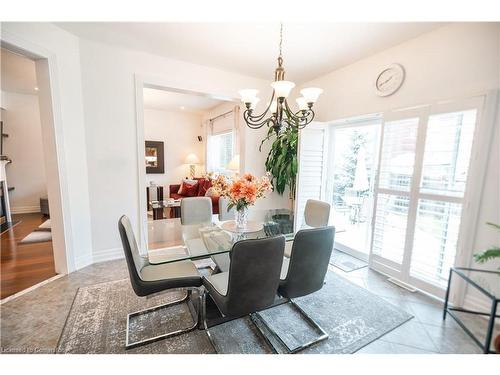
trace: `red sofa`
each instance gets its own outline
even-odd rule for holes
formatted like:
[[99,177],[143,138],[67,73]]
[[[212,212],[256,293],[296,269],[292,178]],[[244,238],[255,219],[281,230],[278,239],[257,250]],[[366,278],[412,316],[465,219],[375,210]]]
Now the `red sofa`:
[[[200,178],[193,178],[198,181],[198,188],[197,192],[195,196],[205,196],[205,192],[212,186],[210,179]],[[175,199],[181,199],[187,197],[178,194],[179,189],[181,185],[179,184],[175,184],[173,185],[169,185],[169,194],[170,198]],[[218,205],[219,197],[210,197],[212,201],[212,209],[214,214],[219,214],[219,207]]]

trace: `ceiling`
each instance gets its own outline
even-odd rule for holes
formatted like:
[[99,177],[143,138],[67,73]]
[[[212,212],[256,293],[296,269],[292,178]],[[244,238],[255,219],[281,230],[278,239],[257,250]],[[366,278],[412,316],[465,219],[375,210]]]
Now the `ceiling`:
[[201,114],[223,103],[223,101],[199,95],[180,93],[150,88],[144,88],[143,92],[144,102],[144,106],[145,108],[169,111],[182,111]]
[[12,52],[4,48],[1,48],[0,60],[1,70],[1,89],[4,91],[25,94],[35,94],[38,92],[34,89],[37,85],[35,65],[34,61],[28,58]]
[[[218,68],[272,81],[278,53],[279,33],[279,24],[267,23],[104,23],[55,23],[60,27],[80,37],[121,46],[171,58]],[[322,75],[432,30],[443,24],[435,23],[316,23],[285,23],[284,28],[283,50],[284,64],[287,73],[286,79],[301,83]]]

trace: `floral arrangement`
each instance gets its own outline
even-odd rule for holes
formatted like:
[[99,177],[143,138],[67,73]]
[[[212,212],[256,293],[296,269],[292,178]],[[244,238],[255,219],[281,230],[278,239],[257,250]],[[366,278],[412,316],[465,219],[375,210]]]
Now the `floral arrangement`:
[[272,185],[267,174],[259,179],[252,174],[248,173],[240,177],[235,178],[232,180],[228,180],[225,176],[221,175],[217,176],[213,181],[212,184],[217,194],[228,199],[229,200],[228,211],[235,207],[237,211],[243,210],[254,204],[259,198],[263,198],[268,191],[272,190]]

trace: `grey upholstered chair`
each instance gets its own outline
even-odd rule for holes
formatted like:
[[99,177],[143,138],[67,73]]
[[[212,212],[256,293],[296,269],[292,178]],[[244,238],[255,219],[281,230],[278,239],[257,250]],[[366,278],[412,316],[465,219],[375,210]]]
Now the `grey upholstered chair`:
[[212,203],[211,198],[207,197],[190,197],[181,199],[181,222],[183,225],[196,224],[204,222],[211,222],[212,218]]
[[[231,260],[229,271],[203,277],[203,285],[224,317],[241,317],[269,307],[274,303],[280,280],[285,239],[283,236],[244,240],[235,243],[231,251]],[[202,321],[215,350],[216,348],[207,326],[205,309],[206,303],[206,292],[202,299]]]
[[[306,226],[315,228],[320,227],[324,227],[328,225],[330,212],[330,204],[318,200],[308,199],[305,206],[304,213],[304,221]],[[292,242],[287,242],[285,246],[285,256],[290,258],[292,249]]]
[[[182,261],[157,265],[150,264],[147,257],[142,257],[139,252],[136,240],[129,219],[124,215],[119,219],[118,226],[123,246],[131,283],[134,292],[139,296],[147,296],[167,290],[181,289],[186,290],[186,295],[182,298],[169,303],[132,313],[127,315],[126,348],[128,349],[146,344],[194,330],[198,326],[200,306],[198,302],[198,311],[195,311],[191,300],[192,292],[199,291],[198,287],[202,286],[202,279],[195,266],[191,261]],[[129,333],[129,325],[131,318],[141,315],[166,307],[178,304],[183,302],[187,302],[194,321],[193,325],[188,327],[151,338],[133,342],[130,342]],[[199,298],[195,299],[199,302]]]
[[232,220],[235,218],[235,213],[236,211],[234,207],[228,211],[229,200],[228,199],[224,197],[220,197],[218,202],[219,210],[219,221],[223,221]]
[[284,258],[280,278],[280,284],[278,290],[278,294],[286,299],[320,332],[320,336],[316,339],[294,348],[290,348],[265,321],[260,314],[255,314],[266,326],[271,334],[291,353],[295,353],[328,338],[328,334],[308,315],[293,301],[293,298],[301,297],[318,291],[323,287],[325,278],[328,268],[329,261],[333,248],[335,231],[334,227],[330,227],[315,228],[300,230],[296,235],[293,244],[291,258]]

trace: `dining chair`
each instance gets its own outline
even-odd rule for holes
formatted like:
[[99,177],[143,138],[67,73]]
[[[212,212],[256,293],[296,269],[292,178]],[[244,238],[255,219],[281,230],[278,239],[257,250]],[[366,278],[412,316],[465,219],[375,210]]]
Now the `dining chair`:
[[[311,294],[318,291],[323,287],[334,242],[335,230],[331,225],[327,227],[304,229],[299,231],[296,235],[293,244],[292,254],[290,258],[284,258],[281,271],[278,293],[281,297],[286,298],[291,305],[298,310],[301,315],[320,333],[319,337],[306,343],[290,348],[264,319],[261,314],[254,314],[252,318],[257,318],[267,329],[276,340],[290,353],[295,353],[319,342],[327,339],[328,335],[293,299]],[[256,325],[261,332],[265,334],[257,323]]]
[[219,221],[221,221],[234,220],[235,216],[236,209],[234,207],[232,208],[228,211],[229,200],[228,199],[224,197],[220,197],[218,201],[219,209]]
[[[324,227],[328,225],[331,207],[329,203],[317,200],[308,199],[305,206],[304,213],[304,221],[306,226],[315,228],[320,227]],[[289,241],[285,246],[285,256],[289,258],[291,256],[292,246],[293,242]]]
[[269,307],[274,303],[280,280],[285,239],[281,234],[281,236],[244,240],[234,243],[231,252],[231,263],[228,271],[203,277],[203,284],[206,292],[202,294],[201,321],[216,352],[218,350],[208,328],[206,318],[206,297],[208,293],[224,317],[241,317]]
[[204,222],[211,222],[212,218],[212,202],[211,198],[207,197],[187,197],[181,199],[181,224],[185,225],[196,224]]
[[[199,294],[199,288],[202,284],[201,276],[195,266],[191,261],[180,261],[158,265],[150,264],[148,258],[140,255],[135,237],[128,217],[124,215],[119,219],[118,226],[120,235],[124,251],[132,287],[136,295],[141,297],[146,296],[152,296],[157,293],[167,291],[185,290],[187,294],[182,298],[171,302],[128,314],[127,317],[126,340],[126,350],[185,333],[193,330],[198,327],[200,314],[199,297],[195,298],[197,302],[197,309],[194,308],[191,297],[193,290]],[[191,326],[153,337],[141,340],[130,342],[130,334],[129,330],[131,318],[142,315],[164,308],[179,304],[186,301],[194,322]]]

